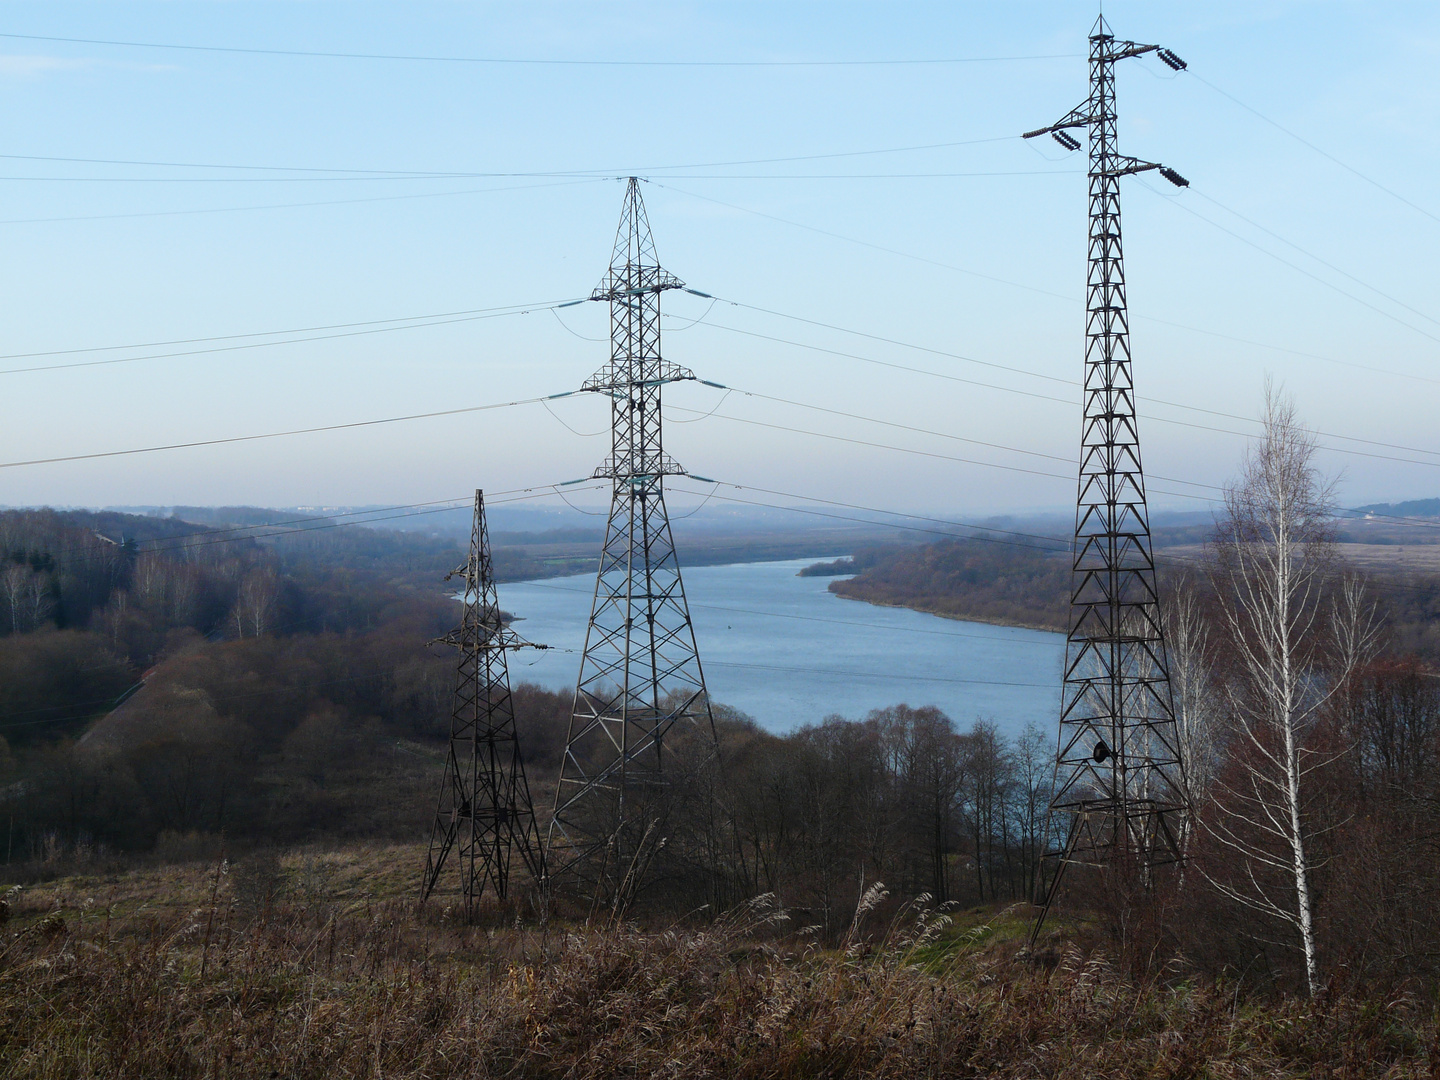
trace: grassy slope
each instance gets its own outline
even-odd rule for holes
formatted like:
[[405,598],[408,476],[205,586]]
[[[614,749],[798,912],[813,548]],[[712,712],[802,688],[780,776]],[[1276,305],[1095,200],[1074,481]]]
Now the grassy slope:
[[[0,942],[0,1069],[7,1077],[282,1076],[289,1078],[547,1076],[817,1077],[821,1076],[1158,1077],[1432,1077],[1434,1030],[1431,1008],[1414,1002],[1259,1005],[1186,983],[1135,986],[1099,956],[1061,947],[1051,965],[1035,967],[1014,959],[1026,926],[1023,913],[976,910],[943,925],[932,916],[880,906],[838,948],[820,949],[802,935],[780,933],[763,904],[703,928],[663,931],[521,926],[508,912],[487,928],[458,926],[435,913],[418,920],[408,898],[422,853],[417,846],[372,846],[284,857],[278,867],[258,856],[221,874],[205,864],[61,880],[20,893]],[[260,879],[282,886],[276,899],[263,899]]]

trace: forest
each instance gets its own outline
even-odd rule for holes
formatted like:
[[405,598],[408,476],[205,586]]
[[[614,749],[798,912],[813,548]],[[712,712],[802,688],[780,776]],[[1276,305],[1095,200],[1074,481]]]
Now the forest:
[[[461,552],[438,542],[356,528],[258,542],[236,536],[224,522],[201,528],[176,520],[10,511],[0,515],[10,595],[20,597],[0,639],[5,814],[8,876],[54,875],[87,863],[120,865],[137,856],[202,855],[257,846],[373,839],[414,840],[429,827],[447,737],[454,657],[436,644],[459,612],[441,582]],[[729,897],[779,891],[829,925],[856,901],[854,882],[882,874],[899,889],[973,901],[1023,898],[1031,887],[1053,747],[1037,728],[1014,747],[983,721],[964,731],[934,707],[899,705],[850,720],[837,716],[784,737],[765,732],[751,719],[715,702],[726,791],[742,842],[722,869]],[[536,804],[544,808],[552,795],[568,722],[570,697],[521,683],[515,687],[516,712]],[[45,603],[25,609],[23,599],[39,594]]]

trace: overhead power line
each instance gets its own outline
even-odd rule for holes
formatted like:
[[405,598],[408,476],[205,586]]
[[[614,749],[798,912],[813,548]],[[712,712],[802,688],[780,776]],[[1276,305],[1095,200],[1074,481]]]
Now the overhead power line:
[[[870,448],[903,453],[911,455],[1039,476],[1074,483],[1074,476],[1013,465],[875,442],[862,439],[779,424],[715,413],[715,418],[752,426],[782,431]],[[1214,503],[1215,497],[1151,488],[1156,493]],[[699,412],[671,405],[666,408],[692,413]]]
[[[884,419],[732,387],[723,387],[728,391],[732,391],[747,397],[778,403],[822,413],[931,436],[1069,464],[1073,462],[1073,457],[1064,456],[1024,449]],[[1219,485],[1185,480],[1151,473],[1154,479],[1217,491],[1223,490]],[[704,416],[718,416],[722,419],[736,419],[712,410]],[[1067,473],[1064,478],[1071,479]]]
[[256,441],[307,434],[359,428],[487,411],[540,402],[571,395],[580,391],[571,391],[560,394],[536,397],[505,402],[376,419],[257,434],[169,444],[146,447],[7,462],[0,462],[0,469],[134,455],[181,449]]
[[[739,328],[707,320],[703,326],[884,367],[1051,402],[1073,407],[1078,403],[1073,399],[986,382],[875,358]],[[1141,417],[1150,421],[1226,434],[1247,439],[1257,437],[1251,433],[1171,418],[1145,412]],[[1440,465],[1440,461],[1419,461],[1387,455],[1322,445],[1322,449],[1338,453],[1420,465]],[[1440,452],[1324,432],[1316,432],[1327,437],[1404,450],[1408,452],[1440,456]],[[1248,423],[1257,423],[1251,418],[1150,398],[1142,399],[1180,409],[1225,417]],[[1027,371],[1023,369],[985,362],[991,366],[1072,385],[1080,385],[1074,381]],[[960,354],[946,353],[921,346],[908,346],[963,360],[971,359]],[[893,339],[882,339],[900,345],[907,345]],[[844,332],[845,328],[831,327]]]
[[0,375],[41,372],[114,365],[141,361],[223,353],[285,345],[324,341],[479,321],[511,315],[523,315],[535,311],[551,310],[563,306],[565,302],[554,301],[549,303],[504,310],[409,322],[399,325],[382,326],[332,333],[190,350],[107,359],[0,369]]
[[1189,189],[1191,193],[1325,267],[1396,305],[1433,324],[1440,324],[1440,320],[1367,282],[1336,264],[1320,256],[1198,189],[1192,184]]
[[[982,272],[822,228],[684,189],[673,184],[652,180],[654,185],[700,200],[844,242],[994,283],[1074,304],[1082,302],[1079,297]],[[1251,339],[1144,314],[1135,314],[1131,318],[1285,354],[1427,383],[1440,381],[1434,378],[1360,364],[1320,354]]]
[[325,200],[157,211],[142,211],[106,214],[57,216],[34,218],[0,219],[0,225],[76,222],[198,215],[214,213],[236,213],[249,211],[351,205],[513,191],[522,191],[599,182],[609,177],[591,176],[538,184],[509,185],[498,187],[473,188],[436,192],[425,192],[331,200]]
[[[1167,203],[1296,272],[1381,316],[1432,341],[1440,342],[1440,336],[1415,326],[1389,311],[1358,296],[1274,252],[1233,230],[1206,216],[1178,199],[1168,197],[1162,192],[1140,179],[1140,185],[1160,197]],[[1396,303],[1401,303],[1373,286],[1360,282],[1364,286]],[[1431,318],[1418,312],[1422,318]],[[1216,202],[1221,209],[1229,210]],[[1320,261],[1317,256],[1309,256]]]
[[[0,154],[0,160],[30,161],[214,170],[348,174],[386,178],[411,178],[438,179],[478,175],[465,170],[374,169],[370,168],[260,165],[42,155]],[[628,171],[636,173],[824,160],[924,151],[1020,140],[1019,136],[1008,135],[992,137],[853,151],[845,151],[775,157],[753,158],[596,170],[560,170],[559,175],[603,173],[609,176]]]
[[212,354],[369,335],[463,323],[554,309],[576,301],[572,300],[513,306],[433,315],[370,321],[311,328],[312,330],[333,329],[341,332],[287,338],[280,335],[310,333],[305,329],[241,334],[179,340],[143,345],[108,346],[0,356],[0,360],[33,356],[56,356],[90,352],[117,351],[175,344],[201,343],[251,337],[275,337],[279,339],[164,353],[106,359],[0,369],[0,375],[40,372],[113,365],[148,360]]
[[[1073,538],[1023,532],[846,502],[690,475],[691,480],[730,488],[744,492],[756,492],[838,508],[883,515],[923,523],[916,525],[846,515],[771,502],[677,488],[671,490],[697,497],[710,497],[721,501],[780,510],[803,515],[947,538],[974,540],[1035,549],[1054,554],[1068,550]],[[1374,586],[1404,592],[1430,592],[1429,587],[1372,577],[1368,581]],[[1203,561],[1162,551],[1155,554],[1156,561],[1191,568],[1203,568]],[[994,535],[980,536],[969,533],[955,533],[954,528],[981,531]],[[1341,509],[1341,513],[1360,514],[1356,511]],[[1440,523],[1432,523],[1433,527],[1440,528]]]
[[[63,183],[179,183],[198,184],[375,182],[452,180],[461,179],[576,179],[601,179],[614,178],[612,173],[597,170],[570,170],[566,171],[498,172],[459,172],[422,175],[264,176],[223,177],[169,176],[51,176],[23,175],[0,176],[0,181]],[[686,173],[686,180],[815,180],[838,179],[913,179],[1079,175],[1080,169],[1051,169],[862,173],[732,173],[714,174]]]
[[1288,128],[1191,70],[1189,76],[1304,146],[1360,179],[1433,221],[1440,222],[1440,216],[1423,206],[1416,203]]
[[[1071,386],[1080,386],[1080,381],[996,361],[983,360],[967,355],[837,325],[694,290],[687,290],[699,296],[733,306],[813,326],[951,359],[1024,375],[1029,377]],[[1255,418],[1145,395],[1140,399],[1150,403],[1246,423],[1259,424]],[[1322,431],[1317,431],[1321,436],[1408,452],[1440,456],[1440,451],[1384,442]],[[929,370],[896,365],[888,365],[915,372],[946,378],[950,377]],[[747,334],[751,332],[706,321],[709,326]],[[836,353],[843,356],[879,364],[884,362],[845,353]],[[805,348],[819,348],[778,338],[768,339]],[[1162,417],[1147,417],[1165,422]],[[992,384],[975,383],[987,387]]]
[[8,33],[0,33],[0,38],[22,40],[132,48],[284,57],[468,64],[533,66],[707,68],[769,68],[917,66],[1072,59],[1080,55],[1075,53],[958,57],[831,60],[615,60],[495,57],[309,50],[151,42]]

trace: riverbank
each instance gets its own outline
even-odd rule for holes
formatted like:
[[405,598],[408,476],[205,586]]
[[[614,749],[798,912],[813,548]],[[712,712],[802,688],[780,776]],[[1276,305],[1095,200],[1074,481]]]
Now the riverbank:
[[939,609],[921,602],[894,602],[848,595],[831,588],[831,592],[839,598],[881,608],[896,608],[934,616],[954,622],[975,623],[993,626],[1053,633],[1066,633],[1066,628],[1057,622],[1049,624],[1034,623],[982,614],[958,614]]
[[1067,628],[1071,570],[1070,559],[1063,548],[1002,543],[977,540],[952,540],[916,547],[890,545],[859,550],[852,557],[857,572],[852,577],[832,579],[827,587],[833,595],[885,607],[900,607],[953,620],[1064,633]]

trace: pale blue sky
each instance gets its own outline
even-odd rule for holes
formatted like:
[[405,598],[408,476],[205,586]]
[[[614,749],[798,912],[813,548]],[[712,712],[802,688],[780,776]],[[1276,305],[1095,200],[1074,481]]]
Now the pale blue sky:
[[[1041,379],[688,296],[668,296],[667,356],[729,386],[1011,448],[997,449],[732,394],[709,420],[667,428],[671,454],[701,476],[881,506],[958,513],[1062,506],[1073,496],[1078,414],[1080,372],[1086,199],[1082,155],[1009,137],[1053,121],[1083,99],[1092,4],[68,4],[0,6],[3,34],[291,50],[559,60],[792,61],[1045,57],[991,62],[861,66],[597,66],[345,59],[152,49],[0,37],[0,198],[0,353],[21,354],[329,325],[567,299],[585,295],[605,270],[622,192],[616,180],[533,176],[413,177],[89,163],[40,158],[461,174],[640,173],[662,262],[694,287],[734,301],[1047,376]],[[1439,222],[1315,153],[1199,80],[1205,80],[1437,216],[1440,17],[1433,5],[1333,3],[1112,3],[1105,10],[1119,36],[1167,45],[1191,64],[1179,77],[1151,58],[1126,62],[1119,73],[1122,152],[1171,165],[1194,183],[1179,195],[1156,178],[1126,180],[1124,218],[1137,380],[1142,397],[1253,416],[1267,373],[1286,385],[1327,444],[1439,463]],[[0,376],[0,462],[331,424],[530,397],[574,388],[604,360],[605,312],[589,305],[547,312],[287,345]],[[580,438],[536,405],[498,412],[151,455],[0,469],[0,504],[403,503],[582,477],[605,455],[605,437]],[[1151,402],[1141,432],[1155,491],[1204,493],[1233,473],[1244,440],[1184,424],[1253,431],[1239,421]],[[1440,467],[1325,452],[1349,503],[1440,494]],[[1041,476],[746,425],[727,416],[1056,474]],[[604,402],[572,398],[553,411],[578,432],[603,431]],[[0,360],[5,369],[178,351],[156,349]],[[710,410],[719,393],[690,385],[667,393],[677,409]],[[712,165],[975,141],[999,141],[804,161]],[[882,368],[835,352],[934,370],[987,387]],[[1334,439],[1340,435],[1435,452],[1429,455]],[[1197,509],[1199,501],[1156,493],[1158,505]],[[1195,215],[1281,256],[1289,267]]]

